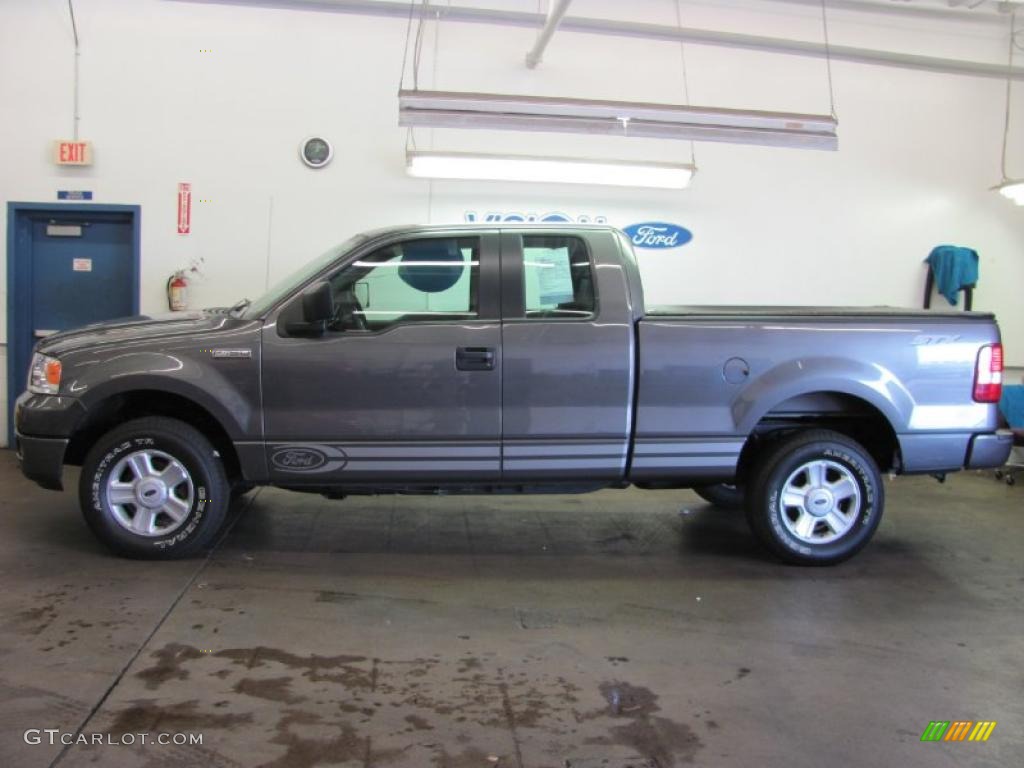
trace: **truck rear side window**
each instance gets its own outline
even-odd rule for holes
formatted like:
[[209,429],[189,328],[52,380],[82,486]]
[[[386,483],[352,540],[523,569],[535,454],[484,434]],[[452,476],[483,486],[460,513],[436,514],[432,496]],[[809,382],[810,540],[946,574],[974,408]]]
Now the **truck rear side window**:
[[555,235],[525,235],[523,241],[525,314],[527,318],[557,318],[584,319],[593,316],[595,309],[595,295],[593,274],[587,250],[581,238]]
[[425,238],[391,244],[356,260],[331,279],[336,311],[335,319],[330,325],[331,331],[360,330],[378,331],[400,323],[474,319],[478,317],[478,299],[480,240],[476,237],[461,238]]

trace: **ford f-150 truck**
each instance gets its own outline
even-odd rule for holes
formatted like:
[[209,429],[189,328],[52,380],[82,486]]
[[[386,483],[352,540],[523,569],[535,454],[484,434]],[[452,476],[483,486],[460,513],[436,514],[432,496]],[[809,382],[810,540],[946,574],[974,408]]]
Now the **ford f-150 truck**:
[[996,429],[1003,354],[992,315],[863,308],[645,307],[639,269],[628,237],[611,227],[562,224],[391,228],[355,236],[256,299],[222,309],[113,321],[59,333],[37,343],[25,392],[16,401],[16,437],[24,474],[46,488],[61,489],[63,464],[81,465],[79,500],[89,527],[117,553],[137,557],[182,557],[212,543],[233,496],[261,483],[336,497],[368,493],[582,492],[608,487],[693,488],[722,505],[744,505],[753,533],[784,562],[834,564],[863,548],[878,526],[885,500],[881,472],[935,474],[1002,465],[1011,449],[1011,436]]

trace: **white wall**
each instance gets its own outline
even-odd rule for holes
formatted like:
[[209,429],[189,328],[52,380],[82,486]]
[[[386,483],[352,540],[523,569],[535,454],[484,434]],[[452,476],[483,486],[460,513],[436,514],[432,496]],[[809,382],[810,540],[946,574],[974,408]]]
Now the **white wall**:
[[[355,231],[395,223],[462,221],[467,210],[604,215],[615,225],[658,219],[684,224],[696,235],[684,249],[641,254],[649,302],[918,305],[925,274],[921,262],[933,245],[948,242],[971,245],[983,256],[976,306],[999,313],[1010,363],[1024,367],[1024,212],[987,189],[998,182],[1004,84],[999,81],[840,63],[833,64],[840,137],[839,153],[698,144],[699,172],[690,190],[673,192],[412,180],[403,175],[405,130],[397,128],[396,94],[405,33],[405,20],[144,0],[75,0],[81,40],[81,136],[94,142],[96,163],[89,169],[56,168],[49,160],[50,141],[71,135],[71,34],[65,0],[0,0],[0,198],[6,201],[55,201],[56,189],[93,189],[96,201],[142,205],[143,312],[163,311],[166,275],[195,258],[205,258],[205,277],[193,286],[194,305],[221,305],[259,294],[264,286]],[[420,76],[421,87],[661,101],[682,101],[679,47],[668,43],[558,33],[538,70],[522,66],[534,31],[450,23],[427,29]],[[825,64],[813,59],[690,46],[686,56],[693,104],[817,112],[828,111]],[[832,42],[997,62],[1005,61],[1005,35],[996,29],[831,13]],[[416,133],[419,147],[686,160],[687,144],[643,140],[440,131]],[[812,8],[750,1],[684,3],[685,25],[820,40],[820,20]],[[322,133],[336,144],[331,166],[314,172],[297,161],[297,143],[311,133]],[[175,191],[179,180],[194,184],[193,235],[175,235]],[[1024,84],[1018,85],[1010,170],[1024,175]],[[672,0],[629,3],[632,19],[674,24]],[[625,5],[602,0],[576,0],[573,14],[619,17]],[[536,11],[535,0],[507,0],[502,7]]]

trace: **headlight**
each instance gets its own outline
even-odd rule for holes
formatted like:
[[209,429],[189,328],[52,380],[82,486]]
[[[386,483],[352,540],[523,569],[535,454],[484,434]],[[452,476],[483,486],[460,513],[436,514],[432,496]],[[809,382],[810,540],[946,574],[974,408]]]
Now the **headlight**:
[[33,355],[29,373],[27,387],[29,391],[38,394],[55,394],[59,392],[62,370],[61,362],[55,358],[37,353]]

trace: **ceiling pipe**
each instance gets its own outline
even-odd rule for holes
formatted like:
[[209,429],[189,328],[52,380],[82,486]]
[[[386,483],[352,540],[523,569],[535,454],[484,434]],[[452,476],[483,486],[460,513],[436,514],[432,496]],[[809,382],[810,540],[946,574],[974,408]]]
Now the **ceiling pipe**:
[[554,0],[549,12],[544,26],[541,30],[534,45],[526,55],[526,66],[530,69],[534,69],[542,60],[543,54],[558,26],[568,10],[571,0]]
[[[832,44],[827,51],[823,43],[636,22],[584,17],[563,17],[559,26],[563,31],[620,37],[629,37],[820,58],[830,56],[832,60],[949,74],[990,78],[1024,80],[1024,67],[1007,68],[1000,64],[934,57]],[[394,0],[168,0],[172,2],[186,2],[328,12],[408,19],[411,4]],[[532,28],[542,27],[546,19],[544,14],[462,6],[416,5],[411,10],[416,17],[446,21]]]
[[[870,0],[827,0],[829,11],[846,11],[874,15],[900,16],[907,19],[989,25],[1004,25],[1008,14],[1001,2],[991,2],[986,5],[972,5],[968,8],[957,9],[949,2],[938,4],[934,7],[926,6],[919,2],[895,2],[888,0],[881,2]],[[769,4],[781,4],[802,6],[820,10],[822,0],[761,0]]]

